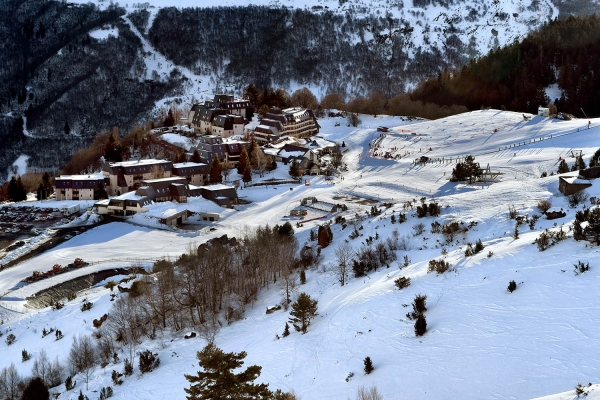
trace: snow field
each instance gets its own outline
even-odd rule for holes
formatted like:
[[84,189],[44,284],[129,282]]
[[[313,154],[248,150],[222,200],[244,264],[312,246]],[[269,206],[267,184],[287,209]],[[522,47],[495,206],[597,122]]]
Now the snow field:
[[[262,291],[255,303],[247,306],[243,320],[221,327],[215,344],[226,351],[247,351],[245,366],[255,364],[263,367],[259,382],[269,383],[271,389],[293,390],[303,399],[353,399],[359,386],[376,386],[386,399],[413,398],[450,399],[516,399],[536,397],[571,389],[578,383],[594,382],[600,370],[599,341],[594,322],[600,303],[595,285],[600,273],[594,262],[598,257],[598,249],[585,242],[574,242],[571,237],[541,253],[533,243],[543,228],[567,230],[576,212],[558,192],[557,176],[539,178],[540,173],[555,171],[559,153],[566,157],[571,149],[583,149],[585,161],[600,145],[595,128],[494,153],[478,155],[501,146],[587,125],[587,121],[554,122],[545,118],[524,123],[522,114],[487,110],[451,118],[402,126],[400,118],[361,116],[363,123],[359,128],[333,125],[341,119],[320,119],[322,137],[347,144],[347,171],[330,186],[320,177],[311,177],[311,185],[245,188],[238,193],[254,202],[235,211],[225,211],[211,234],[159,230],[123,223],[107,224],[79,235],[48,253],[0,273],[0,283],[10,285],[30,268],[68,262],[76,257],[105,262],[115,258],[177,256],[213,236],[239,235],[245,227],[285,222],[284,216],[304,197],[315,196],[321,201],[343,202],[334,198],[353,195],[392,200],[394,205],[379,216],[365,218],[359,239],[347,239],[353,228],[333,224],[334,243],[322,251],[323,261],[319,269],[307,271],[307,283],[298,287],[318,300],[319,314],[305,335],[295,332],[279,340],[289,313],[283,310],[267,315],[264,310],[282,302],[283,290],[277,283]],[[43,346],[51,357],[65,361],[73,334],[92,333],[91,320],[110,311],[109,290],[98,288],[86,295],[95,307],[82,314],[78,298],[58,311],[43,310],[13,317],[2,326],[3,332],[11,328],[18,340],[13,346],[0,342],[3,356],[0,368],[14,362],[22,374],[29,375],[32,361],[20,363],[20,351],[25,347],[36,356]],[[183,341],[184,332],[167,332],[139,347],[160,353],[161,367],[143,377],[137,372],[114,390],[116,399],[184,399],[185,373],[192,374],[199,369],[195,355],[207,342],[200,337]],[[413,156],[394,161],[369,156],[369,143],[379,135],[374,128],[381,125],[428,134],[432,157],[476,154],[476,162],[505,172],[497,183],[471,185],[447,182],[453,164],[412,166]],[[363,278],[352,278],[341,288],[332,269],[335,262],[335,248],[346,239],[357,251],[368,236],[389,237],[395,228],[409,246],[396,252],[398,261]],[[443,235],[429,233],[431,222],[453,220],[478,223],[446,249],[452,270],[443,275],[426,272],[429,260],[441,258]],[[554,206],[568,211],[565,218],[549,221],[541,217],[533,231],[524,223],[518,239],[511,238],[516,221],[508,219],[508,207],[514,204],[520,215],[540,214],[535,206],[540,199],[549,199]],[[405,316],[416,293],[427,295],[427,334],[416,339],[413,324]],[[441,217],[417,219],[412,210],[403,210],[403,202],[424,196],[442,207]],[[86,395],[111,384],[110,371],[123,369],[122,363],[96,369]],[[486,248],[474,257],[464,258],[465,243],[481,239]],[[348,220],[357,212],[363,216],[372,204],[353,201],[344,215]],[[40,341],[42,327],[59,328],[66,336],[56,343],[51,335]],[[308,222],[301,228],[294,227],[301,246],[317,223]],[[572,266],[579,261],[590,262],[590,271],[577,277]],[[397,291],[393,281],[400,276],[412,277],[410,287]],[[402,224],[390,224],[390,213],[406,212],[408,220]],[[59,399],[74,398],[85,385],[79,375],[76,390],[59,395]],[[372,358],[375,370],[367,377],[363,371],[363,358]],[[380,147],[397,147],[395,135],[387,134]],[[424,142],[409,142],[404,149],[417,154]],[[490,116],[503,122],[497,132],[490,134]],[[426,233],[415,238],[412,226],[423,222]],[[280,164],[271,176],[284,177],[288,168]],[[591,196],[600,196],[600,187],[596,183],[588,191]],[[409,267],[399,270],[404,254],[411,259]],[[517,291],[507,293],[509,280],[518,282]],[[550,399],[574,398],[571,390]],[[162,205],[150,215],[165,211]]]

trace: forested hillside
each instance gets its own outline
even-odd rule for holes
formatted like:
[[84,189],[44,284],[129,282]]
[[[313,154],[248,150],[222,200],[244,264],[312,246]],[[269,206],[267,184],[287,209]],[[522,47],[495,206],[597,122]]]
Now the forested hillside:
[[[9,0],[0,2],[0,51],[2,55],[0,63],[0,137],[3,143],[3,150],[0,154],[0,179],[18,154],[28,153],[30,168],[55,169],[66,162],[72,153],[87,143],[101,130],[106,130],[115,126],[126,129],[136,123],[145,122],[143,117],[153,108],[156,101],[180,85],[181,78],[175,73],[167,80],[147,80],[141,43],[121,18],[126,10],[111,6],[103,11],[91,4],[74,6],[64,2],[41,0]],[[110,29],[115,35],[103,35],[101,28]],[[44,142],[38,138],[55,138]],[[45,152],[38,151],[44,145]]]
[[[506,107],[511,110],[535,112],[538,106],[554,102],[560,111],[584,117],[582,110],[589,116],[600,116],[600,78],[598,74],[600,67],[600,16],[571,17],[546,23],[539,31],[531,33],[522,41],[494,51],[476,61],[471,62],[455,73],[445,72],[421,84],[411,98],[445,105],[462,104],[473,110],[487,105],[496,108]],[[557,85],[562,94],[554,98],[548,98],[544,89],[552,85]]]
[[447,67],[458,66],[478,53],[474,42],[470,45],[463,43],[458,29],[447,31],[444,42],[426,49],[415,45],[413,31],[418,30],[420,36],[423,28],[421,23],[387,14],[357,14],[350,12],[343,14],[326,11],[317,13],[302,9],[272,8],[262,6],[182,9],[166,8],[160,10],[149,31],[149,38],[154,46],[176,63],[187,67],[200,75],[217,75],[221,81],[243,89],[249,81],[262,88],[269,85],[287,88],[294,82],[303,85],[325,88],[325,92],[336,92],[346,96],[365,95],[375,90],[389,97],[404,91],[407,85],[415,83]]

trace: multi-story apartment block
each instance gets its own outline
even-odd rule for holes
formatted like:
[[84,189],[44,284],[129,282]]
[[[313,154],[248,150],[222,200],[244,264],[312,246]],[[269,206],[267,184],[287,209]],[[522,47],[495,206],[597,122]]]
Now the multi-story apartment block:
[[55,179],[55,190],[56,200],[91,200],[98,199],[100,194],[106,195],[106,188],[109,184],[108,180],[101,174],[93,174],[89,175],[72,175],[62,176]]
[[232,95],[218,94],[212,100],[207,100],[203,103],[194,104],[191,109],[187,120],[191,122],[192,126],[196,132],[203,134],[211,134],[223,137],[228,137],[232,135],[241,135],[243,132],[243,127],[247,122],[253,111],[253,105],[249,100],[243,99],[235,99]]
[[281,109],[274,107],[265,115],[260,124],[255,128],[254,137],[257,142],[264,144],[273,142],[284,136],[290,136],[300,138],[306,138],[317,134],[319,127],[312,110],[297,107],[293,108]]

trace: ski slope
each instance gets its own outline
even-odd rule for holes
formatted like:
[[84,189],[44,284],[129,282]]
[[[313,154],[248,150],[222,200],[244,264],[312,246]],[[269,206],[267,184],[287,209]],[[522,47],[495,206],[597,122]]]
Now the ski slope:
[[[225,351],[247,351],[246,364],[263,366],[259,382],[269,383],[271,389],[293,390],[302,399],[354,399],[359,386],[376,386],[385,399],[516,399],[545,397],[549,400],[576,399],[573,389],[577,383],[597,382],[600,371],[600,342],[595,321],[600,310],[598,248],[583,241],[575,242],[568,232],[576,211],[558,191],[558,176],[540,178],[541,172],[555,173],[560,156],[572,164],[571,151],[582,150],[585,161],[600,147],[600,119],[564,121],[535,117],[526,122],[520,113],[483,110],[434,121],[409,122],[398,117],[361,116],[363,123],[354,129],[338,118],[320,119],[322,137],[347,144],[344,159],[349,169],[330,184],[321,177],[310,177],[310,184],[247,188],[238,192],[252,203],[222,213],[214,232],[158,230],[137,218],[136,224],[114,223],[95,228],[36,258],[0,273],[0,283],[11,289],[21,274],[27,275],[30,268],[68,262],[77,256],[110,264],[110,259],[176,256],[216,235],[238,236],[245,227],[281,223],[304,196],[334,203],[345,202],[350,209],[342,215],[349,219],[370,209],[372,199],[394,203],[379,216],[365,218],[359,239],[347,238],[353,228],[332,224],[334,242],[322,251],[323,261],[317,269],[307,271],[307,283],[298,288],[318,300],[318,315],[305,335],[294,332],[286,338],[278,339],[290,314],[282,310],[267,315],[264,310],[282,302],[284,292],[276,284],[263,292],[241,321],[223,325],[214,342]],[[95,306],[82,314],[79,298],[58,311],[45,310],[5,314],[8,318],[0,328],[5,334],[8,329],[18,337],[15,346],[0,342],[0,369],[13,361],[21,374],[30,375],[32,361],[21,363],[21,349],[26,348],[35,357],[43,347],[51,359],[65,360],[73,337],[80,333],[92,334],[91,320],[110,312],[109,290],[97,287],[84,294]],[[139,346],[159,353],[162,365],[152,373],[127,378],[122,386],[114,387],[114,399],[185,399],[183,388],[189,386],[183,375],[197,372],[196,353],[207,343],[202,339],[183,340],[183,332],[165,332]],[[396,228],[406,243],[406,250],[397,251],[398,261],[363,278],[350,278],[342,288],[333,272],[335,248],[346,240],[357,250],[368,236],[389,237]],[[481,165],[503,173],[496,182],[472,185],[448,182],[454,163],[414,164],[416,157],[454,158],[472,154]],[[442,258],[442,235],[429,233],[432,221],[474,223],[471,229],[445,248],[452,271],[440,276],[426,271],[429,260]],[[508,206],[514,206],[521,215],[540,214],[535,205],[543,198],[567,212],[566,217],[550,221],[541,217],[533,230],[522,224],[518,239],[512,238],[516,221],[508,219]],[[122,369],[122,364],[95,369],[87,392],[81,376],[74,391],[67,393],[59,386],[60,399],[75,399],[80,389],[91,398],[103,387],[111,385],[110,371]],[[405,316],[416,293],[427,295],[427,334],[417,339],[411,322]],[[405,201],[422,198],[438,201],[442,209],[441,217],[416,218],[414,211],[402,209]],[[569,238],[541,253],[533,243],[543,229],[559,230],[562,225]],[[2,306],[17,308],[28,290],[26,286],[1,299]],[[486,249],[472,257],[464,257],[465,244],[481,239]],[[321,221],[314,221],[294,230],[300,244],[309,240],[309,231]],[[40,339],[42,328],[57,327],[66,335],[60,342],[51,337]],[[412,277],[412,286],[398,291],[393,282],[400,276]],[[579,261],[591,263],[589,272],[576,276],[573,266]],[[391,213],[407,212],[407,222],[390,224]],[[369,375],[363,373],[363,359],[369,355],[376,369]],[[281,164],[266,178],[287,176],[287,167]],[[387,159],[374,155],[390,151],[402,152],[400,159]],[[423,222],[426,234],[415,236],[413,226]],[[600,198],[600,183],[586,190],[589,194]],[[517,290],[509,294],[506,287],[511,279],[518,283]],[[387,134],[375,131],[379,125],[392,128]],[[411,259],[408,267],[400,269],[405,254]],[[157,214],[165,210],[163,206],[147,213]],[[592,385],[588,399],[596,396]]]

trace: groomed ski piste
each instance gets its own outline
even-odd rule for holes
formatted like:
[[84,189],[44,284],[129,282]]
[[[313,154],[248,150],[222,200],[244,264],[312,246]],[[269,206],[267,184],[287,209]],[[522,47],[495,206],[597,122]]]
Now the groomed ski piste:
[[[433,121],[418,121],[397,117],[360,116],[362,123],[355,129],[340,118],[320,118],[321,137],[347,145],[344,159],[348,169],[331,182],[320,176],[309,177],[309,184],[245,188],[237,193],[251,203],[232,210],[221,209],[221,218],[211,225],[190,230],[164,229],[152,219],[169,208],[163,204],[126,221],[97,226],[38,256],[0,272],[0,293],[8,292],[1,300],[4,336],[0,344],[0,369],[14,363],[20,374],[29,377],[33,360],[43,348],[51,359],[65,363],[74,336],[94,333],[91,321],[111,311],[110,291],[100,286],[88,290],[59,310],[27,310],[23,299],[61,279],[71,279],[70,272],[23,287],[19,281],[35,270],[47,270],[55,263],[66,264],[78,256],[95,262],[86,270],[124,267],[134,262],[149,269],[154,258],[178,256],[209,239],[220,235],[239,236],[246,228],[292,222],[300,246],[309,240],[309,231],[328,219],[307,222],[298,228],[288,213],[306,197],[349,206],[341,215],[351,222],[357,213],[365,218],[359,239],[348,238],[354,227],[332,224],[333,243],[322,251],[323,261],[317,269],[307,271],[307,281],[294,295],[305,292],[318,301],[318,315],[304,335],[296,332],[278,340],[290,313],[282,310],[267,315],[264,310],[283,302],[283,289],[276,284],[262,291],[253,306],[247,308],[242,320],[222,325],[214,343],[226,352],[247,351],[245,365],[263,366],[258,382],[268,383],[271,390],[293,391],[302,399],[355,399],[358,388],[375,386],[385,399],[516,399],[546,397],[552,400],[577,398],[574,388],[580,382],[594,397],[600,372],[600,337],[597,324],[600,302],[597,284],[600,273],[598,247],[585,241],[573,241],[571,229],[576,210],[558,190],[557,169],[560,157],[573,165],[571,155],[582,151],[585,162],[600,146],[600,119],[563,121],[497,110],[482,110]],[[185,332],[168,331],[138,346],[159,353],[160,368],[143,375],[137,371],[114,390],[114,399],[185,399],[185,375],[199,371],[196,353],[206,345],[204,338],[183,339]],[[396,228],[407,250],[398,250],[396,263],[360,278],[350,277],[343,287],[333,271],[336,247],[347,241],[357,251],[369,236],[389,237]],[[429,260],[442,258],[442,235],[429,232],[432,221],[471,224],[473,228],[446,247],[451,270],[442,275],[427,272]],[[51,390],[60,392],[59,399],[76,399],[80,390],[91,399],[97,398],[102,387],[112,386],[111,371],[124,369],[122,363],[94,369],[87,391],[83,377],[75,376],[77,387],[66,393],[63,385]],[[457,159],[471,154],[482,167],[502,174],[493,182],[468,184],[448,181]],[[514,239],[515,220],[509,219],[508,207],[514,207],[520,215],[541,215],[536,206],[539,200],[549,200],[554,208],[565,210],[566,217],[548,221],[543,215],[531,230],[527,224],[519,226],[519,237]],[[427,333],[415,338],[413,323],[405,317],[416,294],[427,295]],[[414,209],[404,210],[405,202],[423,198],[441,205],[441,216],[418,218]],[[557,230],[562,227],[568,238],[540,253],[534,241],[544,229]],[[480,239],[485,247],[481,253],[465,258],[465,245]],[[281,164],[264,178],[288,178],[288,167]],[[65,338],[55,342],[54,334],[41,339],[43,329],[60,328]],[[398,291],[393,281],[401,276],[411,277],[412,285]],[[579,261],[591,264],[587,273],[576,275],[573,266]],[[362,362],[369,355],[375,371],[365,376]],[[407,213],[407,222],[391,224],[391,214]],[[90,311],[80,312],[82,295],[94,304]],[[365,215],[374,204],[383,211],[377,218]],[[585,190],[591,196],[600,197],[600,183]],[[189,202],[196,211],[208,210],[209,204]],[[21,363],[21,350],[32,352],[32,360]],[[3,341],[9,331],[17,337],[10,347]],[[416,236],[413,227],[423,222],[426,232]],[[506,291],[510,280],[518,284],[513,294]],[[389,132],[377,132],[379,126],[390,127]],[[411,262],[401,269],[406,254]],[[389,209],[382,202],[393,203]]]

